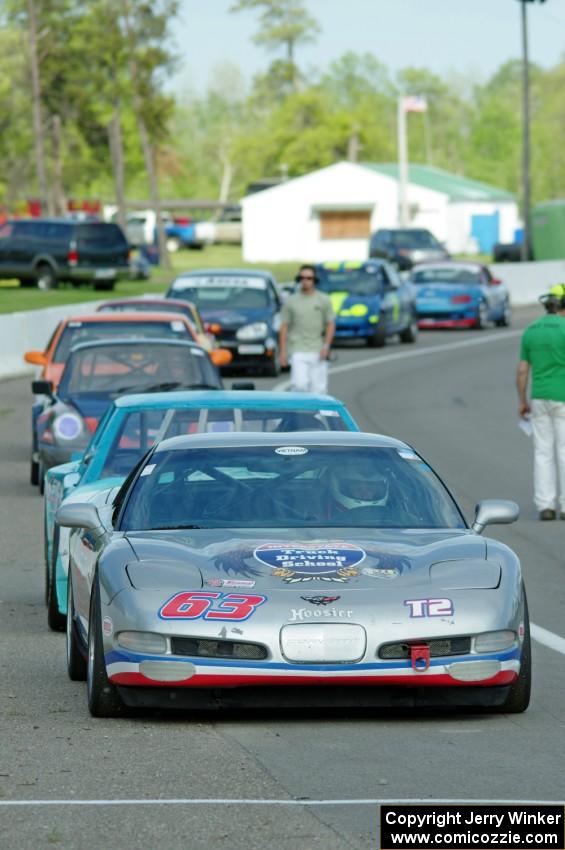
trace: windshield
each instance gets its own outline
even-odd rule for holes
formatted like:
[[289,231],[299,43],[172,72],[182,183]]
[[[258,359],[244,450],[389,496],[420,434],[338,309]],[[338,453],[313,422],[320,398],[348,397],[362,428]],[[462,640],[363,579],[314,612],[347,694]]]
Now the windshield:
[[169,345],[152,345],[146,342],[139,345],[105,345],[72,352],[66,364],[57,393],[63,399],[80,394],[95,393],[114,397],[126,392],[139,392],[197,386],[221,386],[216,371],[203,350],[197,347]]
[[127,475],[144,453],[156,443],[166,438],[189,434],[205,433],[250,432],[275,432],[303,430],[343,431],[348,430],[345,422],[337,410],[270,409],[195,407],[190,408],[148,409],[131,411],[124,416],[117,432],[104,457],[104,449],[100,446],[96,457],[92,459],[83,483],[120,475]]
[[416,284],[428,284],[433,283],[438,284],[479,286],[482,282],[479,269],[456,267],[431,267],[415,270],[412,276],[412,282]]
[[390,235],[391,240],[394,245],[399,248],[418,249],[440,248],[441,247],[437,240],[427,230],[408,230],[404,231],[400,230],[398,231],[392,231]]
[[142,318],[138,321],[91,321],[87,322],[73,321],[69,322],[63,332],[56,347],[53,358],[54,362],[63,363],[67,360],[72,347],[80,343],[117,338],[157,339],[194,339],[183,320],[171,321],[147,321]]
[[387,448],[296,446],[289,441],[286,446],[238,447],[164,451],[153,454],[133,486],[121,523],[122,531],[175,528],[290,528],[299,527],[464,528],[465,524],[453,500],[430,468],[413,452]]
[[347,292],[354,295],[363,296],[368,296],[381,294],[385,283],[381,267],[375,267],[374,271],[364,270],[349,270],[337,271],[321,270],[320,277],[319,289],[326,292]]
[[269,303],[266,281],[256,278],[248,278],[236,276],[232,277],[219,277],[201,278],[193,277],[177,280],[173,287],[173,292],[175,296],[185,297],[194,303],[202,313],[213,311],[218,311],[236,309],[244,310],[253,309],[264,309],[268,307]]

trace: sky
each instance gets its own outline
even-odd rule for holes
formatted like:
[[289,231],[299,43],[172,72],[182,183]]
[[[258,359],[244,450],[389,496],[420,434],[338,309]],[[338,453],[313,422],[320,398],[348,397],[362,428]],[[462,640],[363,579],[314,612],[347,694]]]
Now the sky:
[[[425,67],[439,74],[455,73],[470,80],[485,81],[504,61],[521,56],[520,3],[516,0],[304,0],[308,11],[318,22],[322,30],[315,44],[301,47],[296,57],[301,68],[323,68],[347,51],[371,52],[393,72],[407,66]],[[179,68],[171,82],[172,89],[181,96],[184,90],[199,94],[204,92],[217,67],[226,62],[238,65],[247,81],[266,68],[275,55],[253,44],[251,37],[256,30],[259,16],[257,11],[228,13],[235,0],[181,0],[179,19],[172,31],[180,58]],[[555,64],[565,55],[565,0],[548,0],[544,3],[527,2],[531,59],[545,67]]]

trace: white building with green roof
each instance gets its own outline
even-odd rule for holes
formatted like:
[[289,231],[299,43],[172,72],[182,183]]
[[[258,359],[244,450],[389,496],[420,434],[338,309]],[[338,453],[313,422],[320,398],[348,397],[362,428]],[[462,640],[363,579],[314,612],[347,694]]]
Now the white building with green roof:
[[[340,162],[243,198],[243,252],[245,260],[252,262],[314,261],[368,258],[368,240],[371,233],[382,228],[399,227],[399,192],[398,165],[390,163],[362,163]],[[415,164],[410,166],[407,193],[411,227],[427,228],[453,253],[491,252],[497,242],[513,242],[519,225],[518,208],[515,196],[504,190],[433,167]]]

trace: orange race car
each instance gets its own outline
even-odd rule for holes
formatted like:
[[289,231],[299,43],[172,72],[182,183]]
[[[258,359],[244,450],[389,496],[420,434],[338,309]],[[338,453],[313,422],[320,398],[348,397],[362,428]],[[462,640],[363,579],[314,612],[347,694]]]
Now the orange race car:
[[[44,351],[27,351],[24,356],[25,362],[42,367],[40,376],[50,382],[56,391],[58,384],[71,348],[80,343],[121,338],[146,339],[172,339],[199,342],[198,335],[191,321],[181,313],[175,312],[168,313],[162,312],[147,313],[133,312],[96,313],[68,318],[59,322]],[[37,455],[36,421],[44,406],[42,401],[37,400],[32,407],[32,444],[30,478],[32,484],[39,485],[39,467]],[[232,356],[229,350],[218,348],[210,352],[210,357],[215,366],[224,366],[231,362]]]
[[207,332],[197,307],[191,301],[154,296],[135,297],[109,300],[101,303],[97,308],[97,312],[130,312],[134,311],[180,313],[184,315],[191,321],[195,328],[199,344],[209,352],[218,345],[213,334]]
[[[25,362],[42,367],[41,376],[57,387],[65,362],[72,347],[79,343],[116,338],[153,338],[185,339],[192,340],[201,344],[198,332],[191,321],[180,312],[132,312],[122,312],[96,313],[72,317],[61,321],[57,326],[44,351],[27,351],[24,356]],[[210,353],[212,361],[216,366],[228,365],[232,355],[225,349],[216,349]]]

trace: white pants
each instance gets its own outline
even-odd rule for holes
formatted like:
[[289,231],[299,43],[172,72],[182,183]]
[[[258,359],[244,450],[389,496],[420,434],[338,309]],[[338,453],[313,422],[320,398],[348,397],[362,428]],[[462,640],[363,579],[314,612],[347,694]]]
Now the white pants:
[[318,352],[297,352],[292,354],[290,359],[291,375],[291,390],[301,392],[310,392],[320,394],[327,394],[328,390],[328,361],[325,359],[321,360]]
[[[565,402],[532,399],[531,405],[534,447],[534,500],[536,508],[540,511],[547,509],[556,509],[565,513]],[[558,499],[558,480],[560,492]]]

